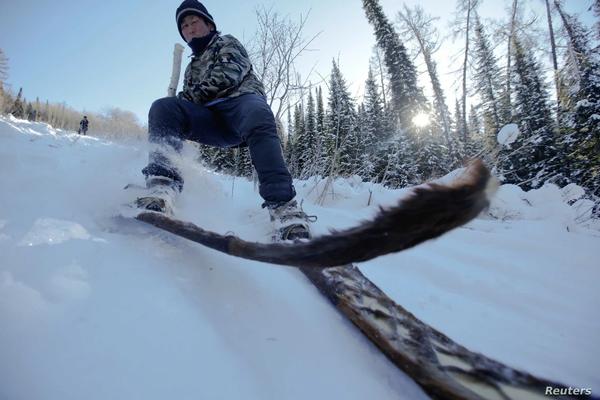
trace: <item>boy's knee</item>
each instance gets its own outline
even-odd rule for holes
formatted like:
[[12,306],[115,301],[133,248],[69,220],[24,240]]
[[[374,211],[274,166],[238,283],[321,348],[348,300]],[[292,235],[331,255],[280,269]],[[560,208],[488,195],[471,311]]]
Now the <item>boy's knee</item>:
[[270,136],[278,138],[276,125],[273,113],[271,112],[270,108],[257,107],[253,111],[249,113],[243,124],[241,131],[244,132],[245,139],[258,136],[264,137],[265,136],[269,137]]
[[152,104],[149,111],[149,119],[159,118],[169,114],[176,110],[176,105],[177,97],[165,97],[155,100]]

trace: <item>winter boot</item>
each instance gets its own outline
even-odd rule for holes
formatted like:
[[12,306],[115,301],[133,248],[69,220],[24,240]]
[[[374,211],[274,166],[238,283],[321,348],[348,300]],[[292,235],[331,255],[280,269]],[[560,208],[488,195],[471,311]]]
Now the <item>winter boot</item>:
[[305,213],[295,200],[287,202],[267,202],[263,203],[263,208],[267,208],[269,212],[271,220],[275,227],[275,233],[274,238],[282,240],[310,239],[310,231],[308,223],[316,221],[316,216],[310,216]]
[[180,191],[176,182],[171,178],[160,176],[148,176],[146,179],[146,186],[148,190],[148,195],[136,198],[136,206],[140,209],[163,213],[167,215],[173,215],[173,204],[176,197],[179,192]]

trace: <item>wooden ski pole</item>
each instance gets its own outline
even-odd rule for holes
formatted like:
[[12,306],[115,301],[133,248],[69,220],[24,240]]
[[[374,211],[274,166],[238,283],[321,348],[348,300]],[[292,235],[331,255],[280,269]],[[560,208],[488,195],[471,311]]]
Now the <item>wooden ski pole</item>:
[[178,84],[181,70],[182,56],[184,48],[180,43],[176,43],[174,47],[173,58],[172,72],[169,86],[167,95],[171,97],[175,96],[176,94]]

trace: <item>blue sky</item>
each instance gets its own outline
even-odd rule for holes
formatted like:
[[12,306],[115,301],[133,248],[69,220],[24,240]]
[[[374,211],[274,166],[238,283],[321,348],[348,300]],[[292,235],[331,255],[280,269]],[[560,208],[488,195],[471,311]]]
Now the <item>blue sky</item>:
[[[98,112],[109,105],[133,111],[144,124],[148,108],[154,99],[165,96],[170,76],[173,46],[176,41],[184,44],[175,26],[174,13],[180,1],[105,0],[101,1],[77,0],[23,2],[15,0],[3,0],[0,6],[0,46],[9,58],[9,73],[8,84],[15,90],[22,86],[26,97],[32,101],[38,95],[42,101],[63,102],[76,109]],[[359,0],[320,0],[267,2],[246,0],[210,1],[204,2],[222,32],[233,34],[243,41],[251,37],[256,27],[254,10],[258,5],[272,6],[281,13],[294,17],[311,10],[309,21],[305,29],[305,36],[320,34],[300,63],[300,67],[306,74],[313,65],[323,77],[330,72],[332,57],[340,60],[342,72],[350,84],[354,95],[362,97],[362,89],[374,40],[372,30],[366,20]],[[440,17],[439,28],[444,31],[454,9],[454,0],[408,0],[407,5],[421,4],[427,13]],[[508,1],[486,0],[480,10],[483,17],[499,17]],[[381,0],[387,16],[394,19],[403,2],[398,0]],[[592,0],[567,0],[568,11],[584,13]],[[446,55],[439,57],[442,78],[448,91],[453,77],[444,76]],[[538,9],[543,10],[542,0],[529,0]],[[443,49],[450,55],[452,46],[449,40]],[[314,75],[313,81],[319,81],[319,75]]]

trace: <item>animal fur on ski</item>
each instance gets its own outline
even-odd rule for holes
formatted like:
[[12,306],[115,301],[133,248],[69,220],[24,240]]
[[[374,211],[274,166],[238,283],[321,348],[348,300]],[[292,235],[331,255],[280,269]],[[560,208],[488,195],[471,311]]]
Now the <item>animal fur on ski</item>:
[[425,184],[414,188],[411,195],[400,200],[396,206],[381,210],[375,218],[350,229],[336,232],[304,242],[266,244],[245,241],[235,236],[219,234],[205,230],[191,223],[175,220],[158,213],[146,212],[139,214],[136,219],[230,255],[271,263],[291,266],[324,268],[369,260],[379,256],[404,250],[449,231],[470,221],[489,205],[488,194],[492,179],[488,170],[479,159],[470,164],[462,175],[455,181],[448,185],[433,183]]

